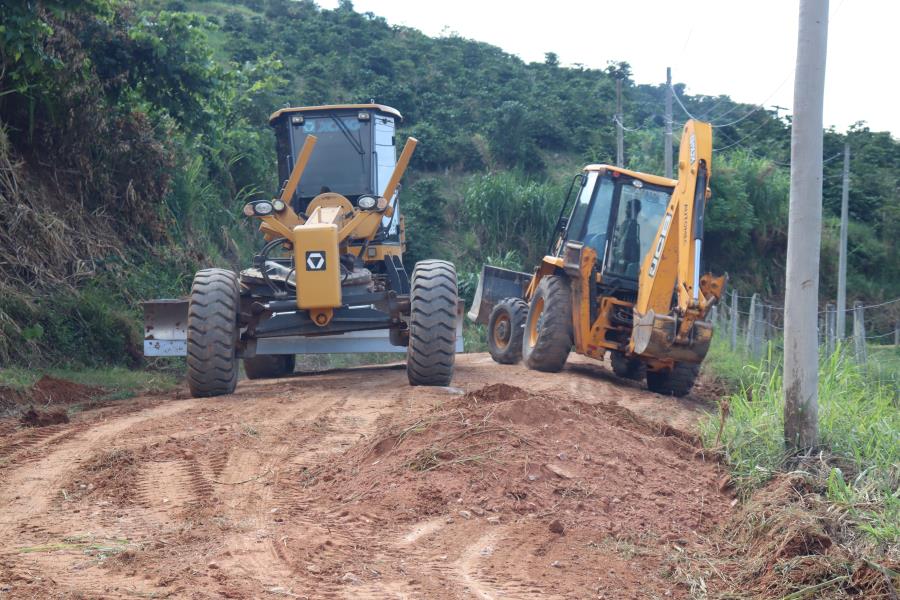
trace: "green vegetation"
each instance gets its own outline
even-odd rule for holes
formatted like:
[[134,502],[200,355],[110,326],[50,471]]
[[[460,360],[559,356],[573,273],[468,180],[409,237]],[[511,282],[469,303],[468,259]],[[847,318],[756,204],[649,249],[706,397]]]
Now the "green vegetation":
[[737,390],[722,401],[722,415],[710,418],[703,424],[703,439],[711,447],[718,441],[740,491],[746,494],[770,480],[776,473],[794,469],[821,480],[825,489],[825,497],[863,532],[871,536],[875,542],[900,547],[900,499],[897,492],[900,487],[900,388],[865,374],[854,362],[845,347],[821,361],[819,387],[819,422],[821,453],[799,459],[786,451],[783,439],[783,407],[781,358],[771,350],[763,360],[755,362],[726,350],[727,342],[721,341],[715,344],[705,367],[709,373],[722,375]]
[[12,366],[0,370],[0,387],[7,387],[19,390],[27,390],[44,375],[88,386],[104,388],[108,393],[103,399],[117,399],[149,393],[167,391],[175,388],[178,380],[174,374],[158,370],[147,371],[143,370],[134,370],[117,366],[101,368],[52,368],[45,370],[35,370],[22,367]]
[[[259,240],[238,209],[248,199],[272,193],[278,186],[268,114],[287,102],[296,105],[374,100],[397,107],[405,116],[398,141],[411,134],[422,140],[401,196],[409,230],[408,264],[429,256],[457,262],[463,296],[469,301],[482,263],[529,269],[543,252],[568,183],[583,163],[613,161],[615,80],[624,79],[626,167],[660,173],[663,153],[663,86],[634,83],[627,63],[610,61],[605,69],[560,66],[552,52],[544,62],[527,63],[490,45],[452,35],[434,38],[355,9],[347,0],[334,10],[322,10],[309,0],[45,0],[35,3],[0,0],[3,18],[0,28],[0,307],[0,364],[141,365],[139,300],[184,294],[197,267],[245,265]],[[715,130],[717,148],[705,250],[709,269],[729,273],[738,286],[776,299],[783,284],[788,180],[789,123],[772,112],[741,105],[724,96],[689,96],[681,83],[674,87],[689,111],[715,122],[736,121]],[[825,158],[839,154],[846,138],[853,146],[850,249],[850,297],[873,302],[900,295],[900,205],[895,201],[900,167],[898,144],[888,133],[873,132],[860,123],[845,134],[825,132]],[[822,297],[834,297],[841,160],[826,162]]]

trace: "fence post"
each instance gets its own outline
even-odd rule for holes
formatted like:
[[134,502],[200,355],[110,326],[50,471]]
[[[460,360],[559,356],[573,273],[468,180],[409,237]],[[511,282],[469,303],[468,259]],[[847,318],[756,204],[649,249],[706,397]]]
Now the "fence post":
[[752,342],[754,318],[757,300],[757,295],[755,292],[751,297],[750,305],[747,317],[747,322],[745,330],[745,345],[752,354]]
[[761,307],[758,294],[754,293],[751,298],[750,309],[748,319],[746,335],[746,344],[752,356],[758,357],[760,352],[759,334],[760,328],[760,317]]
[[737,347],[737,337],[739,322],[739,312],[738,295],[736,290],[732,290],[731,315],[731,320],[730,324],[731,332],[730,346],[732,351],[735,351]]
[[825,310],[825,322],[826,344],[826,356],[830,356],[835,352],[836,346],[836,308],[834,304],[828,303]]
[[711,309],[709,319],[713,325],[714,328],[718,328],[719,324],[718,305],[713,305]]
[[898,322],[895,322],[894,337],[894,345],[896,346],[900,346],[900,321],[896,321]]
[[762,305],[760,312],[760,352],[765,353],[766,344],[770,337],[770,309],[768,305]]
[[866,339],[864,319],[864,309],[861,301],[855,301],[853,311],[853,329],[856,359],[857,363],[865,367],[867,358],[866,354]]

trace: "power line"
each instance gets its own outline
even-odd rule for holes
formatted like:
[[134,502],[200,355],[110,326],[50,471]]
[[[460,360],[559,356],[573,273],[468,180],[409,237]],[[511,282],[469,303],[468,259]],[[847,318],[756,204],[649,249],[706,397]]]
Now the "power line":
[[722,151],[741,144],[744,141],[751,137],[759,130],[764,126],[768,124],[766,121],[764,121],[761,123],[741,139],[726,146],[712,149],[715,151]]
[[[764,100],[762,104],[757,105],[750,111],[741,117],[727,123],[719,124],[711,123],[711,127],[718,128],[731,126],[743,121],[760,110],[764,108],[764,104],[781,89],[787,80],[787,76],[772,93]],[[678,104],[688,117],[697,120],[702,120],[693,115],[686,107],[671,83],[669,86],[672,90],[672,94]],[[727,111],[718,117],[720,118],[732,111]],[[707,114],[717,106],[715,105],[707,111]],[[742,103],[735,103],[738,107]]]
[[625,131],[630,132],[635,132],[648,131],[644,128],[631,128],[627,127],[619,120],[618,116],[614,116],[613,121],[618,125]]

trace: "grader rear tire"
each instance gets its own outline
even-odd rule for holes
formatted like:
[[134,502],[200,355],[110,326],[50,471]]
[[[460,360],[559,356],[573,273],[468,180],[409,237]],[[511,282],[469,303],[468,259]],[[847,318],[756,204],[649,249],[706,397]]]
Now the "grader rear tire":
[[524,329],[528,311],[528,304],[520,298],[506,298],[494,306],[490,314],[487,327],[488,346],[490,354],[493,360],[501,364],[515,364],[521,361]]
[[437,260],[427,260],[416,263],[411,280],[409,338],[407,350],[407,374],[410,385],[446,386],[451,383],[455,359],[456,333],[456,318],[458,298],[457,278],[454,265],[450,262]]
[[252,358],[244,358],[244,367],[245,373],[248,379],[276,378],[293,373],[295,368],[296,358],[292,353],[287,355],[259,355]]
[[563,368],[573,343],[573,330],[571,296],[569,282],[564,276],[545,276],[540,282],[530,304],[524,332],[523,351],[524,363],[531,369],[548,372],[558,372]]
[[659,394],[668,395],[679,397],[687,395],[692,388],[699,373],[700,368],[700,364],[684,363],[677,363],[673,369],[666,371],[647,371],[646,376],[648,389]]
[[187,342],[187,378],[192,397],[205,397],[229,394],[234,391],[238,376],[238,363],[235,353],[239,330],[238,326],[239,292],[237,276],[233,272],[222,269],[203,269],[194,276],[189,304]]

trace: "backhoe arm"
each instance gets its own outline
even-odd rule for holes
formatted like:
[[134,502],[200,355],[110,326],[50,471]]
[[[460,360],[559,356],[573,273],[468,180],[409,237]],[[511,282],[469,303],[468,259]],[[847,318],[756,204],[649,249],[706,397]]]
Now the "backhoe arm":
[[[638,298],[634,308],[635,325],[633,329],[631,349],[636,354],[649,353],[661,357],[700,363],[707,348],[683,354],[672,350],[670,345],[692,346],[698,339],[711,337],[711,332],[697,331],[693,325],[705,317],[707,310],[721,295],[724,279],[700,274],[704,216],[711,172],[712,154],[712,128],[708,123],[690,120],[685,124],[680,145],[678,171],[678,181],[649,253],[644,259],[639,278]],[[651,329],[658,330],[651,337]]]

